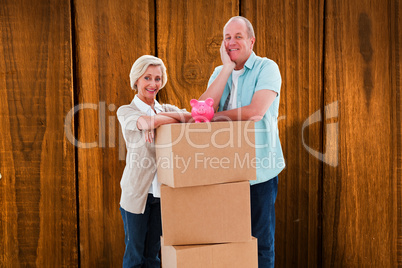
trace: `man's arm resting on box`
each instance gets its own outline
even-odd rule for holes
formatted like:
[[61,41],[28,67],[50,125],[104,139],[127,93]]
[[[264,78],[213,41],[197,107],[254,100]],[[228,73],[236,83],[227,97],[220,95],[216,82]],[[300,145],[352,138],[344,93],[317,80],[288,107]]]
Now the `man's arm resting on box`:
[[218,112],[214,116],[213,121],[226,121],[229,119],[235,121],[244,121],[251,120],[256,122],[261,120],[271,105],[274,101],[278,94],[274,90],[263,89],[265,90],[260,90],[255,93],[250,104],[249,105],[230,110]]

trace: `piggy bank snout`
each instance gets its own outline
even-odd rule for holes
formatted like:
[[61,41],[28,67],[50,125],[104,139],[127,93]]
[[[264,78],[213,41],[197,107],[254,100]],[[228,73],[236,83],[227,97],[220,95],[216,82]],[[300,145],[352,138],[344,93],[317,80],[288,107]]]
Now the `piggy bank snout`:
[[197,112],[199,114],[205,114],[206,111],[204,107],[198,107]]

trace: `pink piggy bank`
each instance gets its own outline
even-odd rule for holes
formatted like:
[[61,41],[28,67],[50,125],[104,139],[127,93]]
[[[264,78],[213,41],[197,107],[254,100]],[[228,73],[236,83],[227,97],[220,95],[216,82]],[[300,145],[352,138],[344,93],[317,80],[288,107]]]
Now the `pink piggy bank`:
[[192,117],[195,121],[195,123],[206,122],[210,122],[214,115],[213,105],[214,101],[212,98],[208,98],[204,101],[199,101],[193,98],[190,102],[192,109],[191,113]]

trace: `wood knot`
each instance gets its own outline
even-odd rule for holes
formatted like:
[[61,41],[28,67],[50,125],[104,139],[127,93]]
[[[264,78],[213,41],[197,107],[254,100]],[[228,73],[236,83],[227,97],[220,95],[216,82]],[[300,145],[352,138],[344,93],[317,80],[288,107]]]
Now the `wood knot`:
[[207,50],[208,54],[215,57],[217,54],[218,56],[220,52],[219,52],[221,44],[223,40],[222,36],[220,35],[216,35],[218,36],[211,37],[207,39]]
[[205,84],[205,79],[207,79],[205,76],[205,72],[202,71],[202,66],[204,65],[198,62],[188,62],[183,65],[183,77],[186,82],[190,84],[201,84],[199,85]]

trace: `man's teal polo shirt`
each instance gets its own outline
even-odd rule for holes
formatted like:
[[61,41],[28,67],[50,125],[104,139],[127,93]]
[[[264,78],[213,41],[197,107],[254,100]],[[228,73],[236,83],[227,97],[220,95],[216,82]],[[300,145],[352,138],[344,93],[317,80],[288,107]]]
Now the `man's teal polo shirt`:
[[[249,105],[255,92],[262,90],[274,90],[278,95],[261,120],[255,123],[256,158],[251,160],[250,165],[256,167],[257,171],[257,180],[250,181],[251,185],[267,181],[278,175],[285,168],[285,162],[279,138],[278,125],[278,116],[281,82],[281,75],[277,64],[273,61],[269,59],[256,56],[253,51],[245,64],[245,72],[238,78],[237,103],[237,107],[241,107]],[[232,76],[230,76],[227,83],[221,98],[219,106],[219,111],[221,111],[232,86]],[[208,87],[212,83],[223,67],[219,65],[214,71],[208,83]]]

